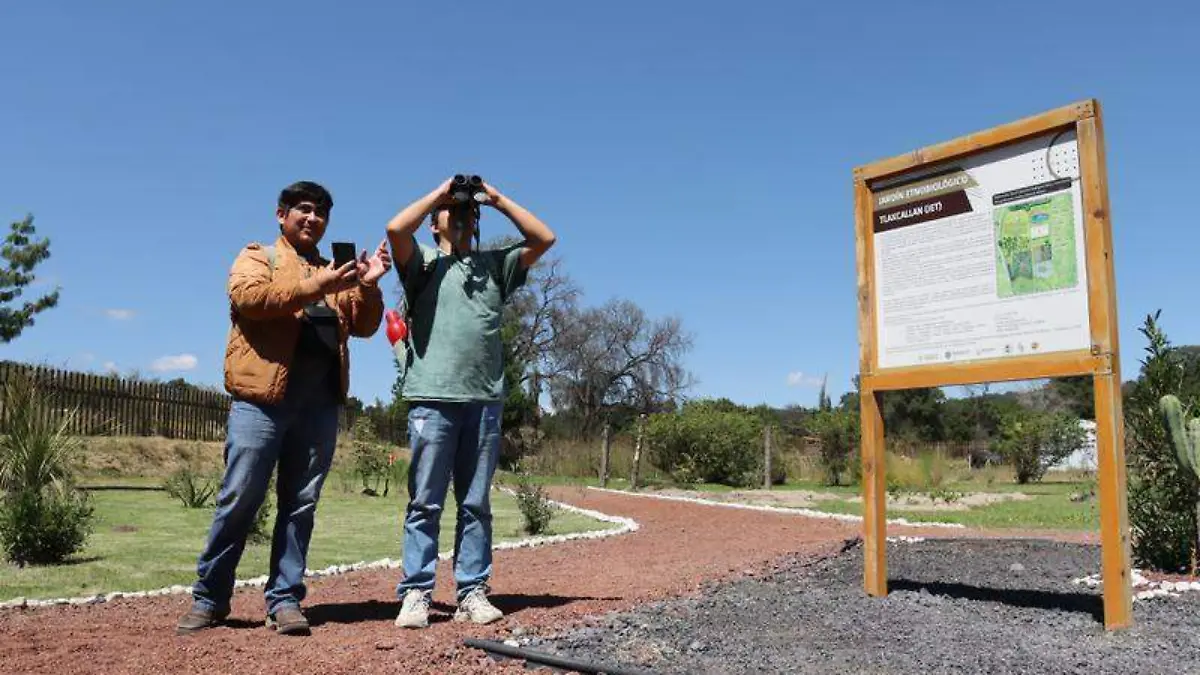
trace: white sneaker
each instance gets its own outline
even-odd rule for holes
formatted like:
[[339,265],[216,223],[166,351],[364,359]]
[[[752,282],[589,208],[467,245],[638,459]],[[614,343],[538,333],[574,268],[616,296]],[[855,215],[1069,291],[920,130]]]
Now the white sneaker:
[[424,628],[429,625],[428,618],[430,599],[429,593],[416,589],[411,589],[404,594],[401,610],[395,621],[396,626],[404,628]]
[[492,605],[488,600],[482,586],[473,590],[458,604],[458,608],[454,616],[454,621],[471,621],[478,624],[487,624],[499,620],[504,616],[502,612]]

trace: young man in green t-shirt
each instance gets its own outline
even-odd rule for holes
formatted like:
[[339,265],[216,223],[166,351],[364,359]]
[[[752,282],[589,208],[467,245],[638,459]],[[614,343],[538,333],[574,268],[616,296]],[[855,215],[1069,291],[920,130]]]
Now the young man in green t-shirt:
[[[409,403],[408,429],[412,456],[408,481],[409,498],[404,525],[403,578],[396,589],[403,606],[395,622],[399,627],[426,627],[437,559],[440,519],[452,474],[458,506],[454,565],[458,607],[454,619],[489,623],[503,616],[486,598],[486,583],[492,572],[492,520],[489,493],[499,451],[503,392],[503,361],[500,328],[503,305],[526,280],[528,269],[555,243],[555,235],[539,219],[485,182],[477,193],[482,202],[510,218],[522,235],[524,241],[498,250],[477,250],[472,245],[478,230],[478,201],[458,205],[451,197],[451,179],[399,212],[387,225],[388,236],[408,306],[409,334],[402,356],[405,373],[402,395]],[[418,244],[414,235],[428,215],[435,247]]]

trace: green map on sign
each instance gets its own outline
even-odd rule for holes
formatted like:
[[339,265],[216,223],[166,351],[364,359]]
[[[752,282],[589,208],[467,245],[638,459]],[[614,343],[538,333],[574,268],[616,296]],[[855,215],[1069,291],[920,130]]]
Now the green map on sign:
[[994,217],[997,255],[997,291],[999,298],[1051,291],[1074,287],[1078,282],[1073,201],[1070,193],[1062,193],[1033,201],[999,207],[994,210]]

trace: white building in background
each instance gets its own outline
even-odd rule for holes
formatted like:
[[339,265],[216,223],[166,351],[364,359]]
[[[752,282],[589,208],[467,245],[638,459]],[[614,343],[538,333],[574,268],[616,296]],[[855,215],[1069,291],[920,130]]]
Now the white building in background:
[[1049,467],[1048,471],[1063,471],[1074,470],[1097,471],[1096,424],[1093,420],[1080,420],[1080,426],[1084,429],[1086,436],[1084,445],[1059,463]]

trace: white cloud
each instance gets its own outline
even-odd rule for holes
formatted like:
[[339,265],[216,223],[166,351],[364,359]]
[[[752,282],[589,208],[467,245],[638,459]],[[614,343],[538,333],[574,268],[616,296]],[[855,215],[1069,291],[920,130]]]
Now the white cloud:
[[102,368],[105,372],[112,373],[116,373],[120,371],[116,363],[111,361],[108,361],[103,364]]
[[135,315],[134,310],[124,309],[107,309],[103,311],[107,317],[114,320],[121,321],[132,319]]
[[196,368],[198,362],[197,357],[191,354],[181,354],[164,356],[157,359],[151,364],[151,369],[156,372],[179,371],[191,370]]
[[793,387],[820,387],[825,378],[817,377],[806,374],[800,371],[795,371],[787,374],[787,385]]

